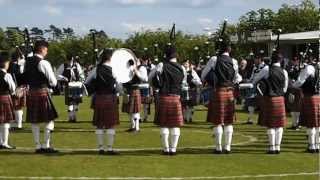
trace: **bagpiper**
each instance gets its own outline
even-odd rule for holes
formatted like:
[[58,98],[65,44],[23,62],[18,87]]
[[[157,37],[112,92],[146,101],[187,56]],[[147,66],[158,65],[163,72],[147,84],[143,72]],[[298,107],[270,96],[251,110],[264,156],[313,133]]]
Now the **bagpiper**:
[[[99,152],[102,156],[104,154],[111,155],[117,155],[118,153],[113,150],[114,137],[116,133],[115,128],[119,123],[119,110],[117,93],[119,90],[119,86],[113,73],[113,70],[111,66],[111,58],[113,53],[113,49],[104,49],[100,57],[102,59],[95,69],[93,69],[86,80],[85,84],[93,84],[93,91],[95,95],[93,97],[91,106],[94,111],[93,118],[93,124],[96,128],[96,132]],[[107,151],[105,151],[104,138],[106,132],[108,138],[107,147]]]
[[12,77],[7,71],[9,67],[10,61],[9,53],[7,52],[1,52],[0,55],[0,149],[15,149],[15,147],[10,145],[9,144],[9,135],[10,123],[14,122],[15,119],[14,114],[13,104],[12,102],[11,95],[15,93],[16,86]]
[[311,61],[304,63],[304,67],[299,74],[297,80],[293,83],[293,87],[301,88],[303,92],[303,98],[302,103],[300,124],[306,127],[307,129],[308,141],[308,145],[307,152],[312,153],[318,153],[320,148],[320,141],[319,137],[320,131],[320,62],[315,63]]
[[[26,122],[31,123],[32,131],[36,148],[35,153],[57,153],[58,151],[53,148],[51,140],[51,134],[54,129],[54,121],[58,116],[51,98],[50,93],[50,88],[57,86],[57,80],[51,65],[48,61],[44,59],[47,54],[49,45],[47,41],[42,40],[35,43],[34,51],[34,55],[26,60],[26,62],[23,77],[24,77],[24,81],[29,87],[29,91],[27,95],[27,111]],[[45,142],[41,143],[40,138],[40,126],[41,122],[45,124],[44,133],[44,141]]]
[[263,99],[262,103],[260,104],[261,108],[260,109],[261,113],[259,115],[259,124],[267,128],[267,134],[268,138],[269,146],[267,153],[270,154],[279,154],[280,152],[281,145],[283,133],[283,128],[286,124],[286,114],[285,101],[284,96],[287,90],[288,86],[288,72],[281,67],[281,62],[283,61],[283,57],[277,48],[273,53],[271,60],[271,65],[261,70],[261,73],[255,78],[253,83],[256,84],[258,91],[262,93]]
[[[234,90],[235,84],[239,83],[242,79],[238,72],[238,65],[236,60],[230,57],[231,50],[231,46],[226,41],[222,41],[218,56],[215,56],[210,59],[202,73],[201,77],[203,81],[206,81],[213,86],[213,98],[210,99],[208,110],[207,121],[213,123],[214,126],[213,131],[215,138],[216,147],[214,150],[214,154],[222,154],[223,152],[227,154],[231,153],[231,147],[233,131],[233,124],[235,120],[235,107]],[[225,138],[225,144],[223,149],[222,145],[222,138],[224,132]]]
[[180,128],[183,124],[183,119],[181,101],[180,99],[181,89],[183,85],[186,81],[186,73],[182,67],[177,61],[177,53],[175,47],[171,46],[168,46],[165,53],[166,55],[165,61],[157,65],[156,69],[151,72],[149,78],[151,78],[154,86],[159,90],[159,95],[157,105],[157,111],[155,119],[155,124],[160,126],[160,134],[162,145],[164,155],[176,155],[176,153],[180,135]]
[[23,113],[23,109],[26,105],[26,95],[27,89],[23,84],[23,75],[25,63],[25,58],[23,54],[18,47],[17,47],[15,52],[12,54],[11,59],[12,60],[8,71],[12,76],[14,81],[18,88],[17,87],[16,93],[12,96],[12,100],[14,105],[15,123],[12,124],[12,128],[15,129],[22,129]]

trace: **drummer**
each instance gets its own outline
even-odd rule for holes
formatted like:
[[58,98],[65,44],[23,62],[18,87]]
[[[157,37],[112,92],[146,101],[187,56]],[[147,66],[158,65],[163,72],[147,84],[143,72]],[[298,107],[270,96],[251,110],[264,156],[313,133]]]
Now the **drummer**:
[[[143,119],[142,117],[143,122],[147,122],[148,121],[148,117],[151,113],[151,106],[153,93],[151,88],[149,84],[149,82],[144,82],[140,84],[141,100],[143,107]],[[151,62],[149,56],[145,55],[141,57],[141,66],[143,66],[145,67],[147,71],[147,75],[149,75],[152,69],[156,68],[155,67]]]
[[182,68],[183,67],[187,73],[187,80],[185,85],[186,86],[182,88],[182,91],[185,92],[182,96],[182,104],[184,121],[187,122],[192,122],[193,112],[193,105],[194,107],[197,103],[199,93],[199,87],[202,86],[202,83],[200,78],[195,70],[194,71],[195,66],[188,60],[186,60],[183,64]]
[[67,54],[66,62],[60,65],[57,71],[57,79],[65,84],[65,103],[68,107],[69,122],[73,123],[77,122],[76,113],[78,110],[78,105],[83,102],[82,101],[82,96],[81,98],[80,94],[73,97],[69,96],[68,87],[70,82],[83,82],[85,78],[84,73],[82,69],[80,64],[75,60],[74,56],[69,54],[68,56]]
[[[249,82],[252,82],[253,84],[257,83],[256,79],[260,79],[258,78],[261,77],[265,71],[262,71],[262,69],[268,68],[264,61],[264,52],[265,51],[261,50],[260,51],[256,56],[254,60],[254,65],[253,69]],[[248,117],[247,124],[253,124],[253,117],[255,110],[258,106],[257,105],[258,97],[257,99],[255,91],[251,91],[251,93],[246,100],[246,105],[248,108],[248,113],[249,113]]]

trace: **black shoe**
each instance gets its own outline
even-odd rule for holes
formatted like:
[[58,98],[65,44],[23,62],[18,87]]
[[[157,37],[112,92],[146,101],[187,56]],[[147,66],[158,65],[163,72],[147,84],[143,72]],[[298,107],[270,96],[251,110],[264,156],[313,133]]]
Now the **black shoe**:
[[231,154],[232,153],[230,149],[230,151],[226,150],[224,150],[224,153],[227,154]]
[[113,151],[107,151],[106,154],[108,155],[112,155],[110,156],[115,155],[119,155],[121,153],[111,150]]
[[266,152],[268,153],[266,154],[276,154],[276,151],[270,150]]
[[170,153],[165,151],[162,151],[162,155],[170,155]]
[[280,154],[280,152],[281,151],[277,150],[276,149],[275,154]]
[[216,149],[212,152],[215,154],[222,154],[222,151],[216,150]]
[[136,130],[133,128],[129,128],[131,129],[126,130],[126,132],[134,132]]
[[98,153],[100,155],[104,155],[105,153],[105,151],[103,150],[99,150]]
[[249,120],[244,124],[250,125],[254,124],[253,121]]
[[172,156],[176,156],[177,154],[177,152],[169,152],[169,155]]
[[44,148],[44,153],[48,154],[52,154],[59,153],[59,151],[54,149],[55,148],[46,148],[45,150]]
[[316,149],[307,149],[307,152],[310,153],[316,153]]
[[7,145],[2,145],[2,149],[11,150],[16,149],[16,147],[15,146]]
[[41,148],[40,149],[36,149],[35,152],[36,154],[40,154],[45,153],[45,149]]
[[316,153],[319,153],[319,149],[316,149]]
[[3,145],[0,145],[0,149],[3,149]]

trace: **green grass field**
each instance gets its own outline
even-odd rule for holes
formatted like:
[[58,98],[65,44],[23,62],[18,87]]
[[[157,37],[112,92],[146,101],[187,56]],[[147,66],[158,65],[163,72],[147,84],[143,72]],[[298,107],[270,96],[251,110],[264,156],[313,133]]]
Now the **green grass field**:
[[319,179],[319,155],[305,153],[306,143],[305,128],[299,131],[285,130],[281,155],[265,155],[267,143],[266,129],[255,125],[243,125],[247,115],[239,110],[237,114],[237,122],[234,129],[233,153],[228,155],[212,155],[213,142],[211,125],[205,122],[206,116],[206,111],[196,111],[194,117],[194,123],[185,125],[182,129],[178,152],[178,156],[170,157],[160,155],[160,140],[159,129],[152,124],[153,115],[149,118],[150,122],[141,124],[141,133],[133,134],[125,132],[129,125],[127,114],[121,114],[121,124],[117,129],[115,147],[122,154],[118,156],[99,156],[96,151],[96,137],[94,133],[94,128],[91,123],[92,111],[89,107],[89,98],[81,104],[78,116],[79,123],[71,124],[66,122],[67,114],[62,97],[54,97],[55,104],[59,112],[59,116],[53,136],[54,147],[60,150],[60,154],[52,155],[42,155],[34,154],[34,146],[30,126],[26,123],[24,130],[11,133],[10,142],[19,148],[13,151],[0,151],[0,179],[27,179],[31,177],[35,179],[149,179],[165,178],[180,179],[238,179],[242,178],[249,179],[291,179],[314,180]]

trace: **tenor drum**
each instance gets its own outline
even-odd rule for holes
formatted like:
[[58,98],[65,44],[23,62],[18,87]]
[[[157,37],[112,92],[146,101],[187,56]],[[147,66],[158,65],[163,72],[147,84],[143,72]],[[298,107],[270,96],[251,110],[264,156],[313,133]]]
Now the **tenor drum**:
[[137,58],[134,53],[130,50],[128,49],[122,48],[114,51],[112,56],[111,59],[111,66],[113,70],[114,75],[116,78],[118,82],[123,84],[128,82],[133,79],[133,74],[131,69],[130,67],[134,64],[136,63]]

